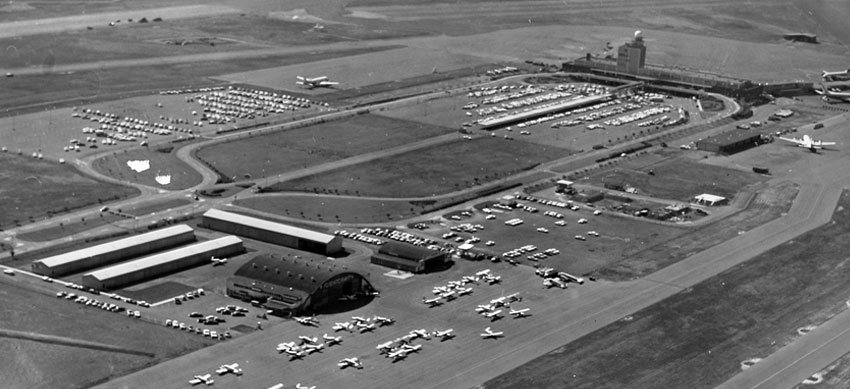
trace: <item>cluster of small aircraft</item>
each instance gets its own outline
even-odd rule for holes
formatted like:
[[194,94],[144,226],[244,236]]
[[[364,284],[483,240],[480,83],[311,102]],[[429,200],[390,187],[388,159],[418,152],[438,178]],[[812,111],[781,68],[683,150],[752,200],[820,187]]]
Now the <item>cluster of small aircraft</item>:
[[473,288],[464,286],[471,283],[479,284],[480,280],[492,285],[501,282],[501,276],[494,275],[489,269],[485,269],[471,276],[464,276],[458,281],[450,281],[444,286],[435,286],[432,291],[437,297],[429,299],[423,296],[423,303],[430,307],[434,307],[455,299],[459,296],[470,295],[473,291]]
[[353,332],[357,330],[361,333],[363,333],[372,331],[378,327],[381,327],[394,324],[395,320],[394,319],[375,315],[370,318],[366,318],[358,316],[353,316],[352,319],[354,323],[348,321],[344,322],[336,322],[332,328],[335,331],[346,331]]
[[341,344],[343,338],[339,337],[334,337],[327,334],[322,335],[322,341],[320,342],[318,337],[299,336],[300,343],[290,342],[280,343],[276,348],[279,353],[285,353],[289,355],[291,360],[300,359],[308,355],[316,352],[320,352],[326,347]]
[[424,347],[420,344],[413,345],[412,341],[416,339],[422,339],[429,340],[432,338],[439,338],[442,342],[454,338],[453,329],[441,330],[436,329],[430,333],[424,329],[411,330],[408,334],[394,340],[379,345],[375,348],[382,354],[391,359],[395,362],[406,358],[410,353],[414,353],[420,351]]
[[[242,370],[236,362],[232,364],[228,364],[222,365],[215,371],[219,375],[224,375],[230,373],[239,376],[243,374]],[[206,374],[202,375],[196,375],[188,382],[192,385],[204,384],[209,386],[214,384],[214,380],[211,378],[212,374]]]
[[[515,293],[510,295],[497,298],[492,300],[487,304],[478,305],[475,309],[476,312],[489,319],[492,321],[498,320],[502,318],[502,307],[506,308],[510,307],[510,304],[523,300],[517,293]],[[531,308],[526,308],[524,309],[512,309],[508,312],[516,318],[530,316],[529,312]]]

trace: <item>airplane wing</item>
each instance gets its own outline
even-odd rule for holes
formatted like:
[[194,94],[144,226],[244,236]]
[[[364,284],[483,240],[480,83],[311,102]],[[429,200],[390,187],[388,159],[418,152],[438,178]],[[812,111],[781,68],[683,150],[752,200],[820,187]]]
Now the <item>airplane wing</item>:
[[835,142],[820,142],[819,145],[822,146],[827,146],[834,145],[837,143]]
[[795,138],[793,138],[779,137],[779,139],[797,144],[803,144],[803,141],[799,139]]

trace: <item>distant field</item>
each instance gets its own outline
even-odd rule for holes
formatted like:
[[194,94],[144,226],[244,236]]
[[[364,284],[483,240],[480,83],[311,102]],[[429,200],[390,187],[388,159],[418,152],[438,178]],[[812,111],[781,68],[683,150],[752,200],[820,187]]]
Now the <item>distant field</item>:
[[422,197],[448,193],[483,183],[506,179],[513,174],[526,170],[541,163],[565,156],[568,151],[554,147],[549,147],[523,142],[486,137],[435,146],[298,179],[273,185],[272,189],[276,191],[312,191],[317,190],[386,198]]
[[361,115],[350,119],[328,122],[313,126],[277,132],[246,138],[202,148],[197,151],[197,156],[208,163],[227,176],[261,178],[369,152],[381,150],[448,133],[451,129],[409,121],[372,115]]
[[167,328],[158,323],[128,318],[125,314],[109,312],[63,299],[57,299],[49,289],[33,291],[28,287],[20,287],[16,281],[2,281],[0,293],[4,306],[4,313],[0,319],[0,328],[67,337],[153,353],[154,358],[21,340],[1,339],[0,344],[17,351],[3,354],[4,387],[39,387],[85,388],[104,380],[114,378],[204,347],[213,343],[211,339]]
[[[680,157],[667,160],[657,164],[645,166],[639,169],[627,169],[619,167],[609,170],[604,170],[591,176],[587,182],[602,187],[605,183],[620,184],[637,188],[640,194],[660,198],[687,202],[695,196],[704,193],[721,196],[731,200],[741,189],[750,184],[764,181],[764,177],[750,172],[698,163],[684,157]],[[650,170],[654,173],[649,174]]]
[[[147,148],[134,148],[122,153],[116,153],[95,160],[92,166],[100,173],[120,180],[124,180],[157,188],[172,190],[180,190],[194,187],[202,182],[202,175],[196,171],[176,156],[177,148],[185,143],[169,145]],[[150,162],[150,169],[139,173],[129,168],[126,163],[131,160],[146,160]],[[171,183],[167,185],[161,185],[154,180],[157,175],[171,175]],[[168,152],[161,152],[157,149],[163,150]]]
[[30,218],[40,219],[52,214],[64,212],[101,203],[134,196],[140,193],[135,188],[116,185],[99,181],[83,176],[71,166],[36,159],[7,152],[0,154],[0,180],[3,184],[0,188],[0,196],[3,200],[0,204],[0,227],[9,228],[17,221],[25,224]]
[[622,320],[551,352],[487,383],[486,388],[541,387],[596,388],[712,388],[741,371],[741,362],[754,357],[764,358],[799,337],[796,329],[809,325],[819,325],[846,308],[845,303],[850,287],[846,281],[850,274],[846,253],[850,239],[850,195],[844,192],[831,222],[633,315],[633,321]]

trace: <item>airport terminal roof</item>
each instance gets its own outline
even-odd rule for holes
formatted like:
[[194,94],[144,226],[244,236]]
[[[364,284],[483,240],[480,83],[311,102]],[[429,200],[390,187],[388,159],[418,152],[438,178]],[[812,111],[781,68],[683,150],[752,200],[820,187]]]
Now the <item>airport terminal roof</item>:
[[131,247],[146,244],[168,237],[194,231],[189,225],[177,225],[134,236],[78,250],[46,258],[39,261],[46,267],[54,267],[79,260],[83,258],[87,258]]
[[291,259],[280,257],[275,257],[269,254],[259,254],[237,270],[234,275],[275,285],[289,287],[310,294],[314,292],[328,280],[337,275],[351,272],[345,267],[337,266],[328,260],[319,260]]
[[700,142],[723,145],[728,145],[760,137],[761,133],[757,132],[744,130],[735,130],[718,134],[704,139]]
[[336,236],[327,234],[258,218],[216,209],[210,209],[202,215],[205,218],[210,218],[227,221],[234,223],[241,224],[268,231],[286,235],[292,236],[311,241],[325,243],[330,243]]
[[135,260],[123,263],[93,272],[86,275],[101,281],[126,274],[142,270],[189,256],[205,252],[219,248],[242,243],[240,238],[233,236],[226,236],[216,239],[202,242]]
[[441,252],[400,242],[388,242],[380,248],[377,254],[381,254],[419,262],[417,261],[426,260],[443,254]]
[[530,119],[540,116],[573,108],[610,99],[612,96],[609,92],[608,94],[587,96],[572,99],[553,105],[542,108],[532,109],[527,111],[515,113],[490,119],[486,119],[479,122],[479,125],[483,128],[498,126],[518,121]]

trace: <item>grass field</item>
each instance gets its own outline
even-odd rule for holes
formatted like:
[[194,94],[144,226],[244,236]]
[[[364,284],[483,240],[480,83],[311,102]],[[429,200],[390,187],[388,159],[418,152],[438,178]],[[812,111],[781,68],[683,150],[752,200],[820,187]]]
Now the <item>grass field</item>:
[[[92,165],[99,173],[121,180],[169,190],[179,190],[191,188],[201,183],[203,178],[200,174],[176,156],[177,149],[185,143],[167,147],[134,148],[122,152],[118,152],[95,160]],[[127,162],[133,160],[146,160],[150,162],[150,169],[139,173],[129,168]],[[167,185],[161,185],[154,180],[157,175],[171,175],[171,183]]]
[[125,349],[144,351],[154,354],[153,358],[148,357],[12,339],[0,339],[3,349],[16,351],[3,353],[4,387],[47,387],[84,388],[106,379],[120,376],[150,365],[155,364],[212,344],[211,339],[167,328],[161,325],[128,317],[54,297],[51,292],[22,286],[19,282],[2,281],[0,292],[4,306],[4,314],[0,319],[0,328],[60,336],[117,346]]
[[292,195],[274,196],[236,200],[234,204],[278,215],[306,220],[313,220],[327,222],[365,223],[382,222],[389,220],[406,218],[417,216],[422,207],[405,200],[381,199],[366,199],[319,195],[296,194]]
[[4,182],[0,190],[0,196],[4,201],[0,202],[0,227],[9,227],[17,222],[24,223],[31,219],[40,219],[46,216],[114,200],[133,196],[139,193],[135,188],[120,186],[99,181],[83,176],[72,167],[7,152],[0,154],[0,181]]
[[699,252],[737,236],[740,232],[744,232],[782,216],[790,207],[799,189],[796,185],[789,183],[784,183],[773,187],[759,188],[749,206],[744,210],[678,237],[659,244],[650,246],[636,253],[617,264],[600,270],[598,274],[601,278],[613,280],[629,280],[647,275],[695,253]]
[[636,313],[630,321],[622,320],[541,357],[518,369],[504,374],[488,383],[486,388],[531,387],[609,388],[635,387],[648,388],[708,388],[720,384],[741,370],[740,363],[749,358],[767,356],[798,337],[797,329],[809,325],[817,325],[846,308],[845,303],[850,287],[845,281],[850,274],[846,252],[850,234],[850,195],[844,192],[831,222],[648,308]]
[[472,140],[466,140],[430,147],[329,172],[277,184],[271,187],[277,191],[309,191],[319,190],[383,198],[422,197],[448,193],[480,184],[505,179],[514,174],[544,162],[565,156],[567,150],[498,138],[479,138]]
[[395,119],[372,115],[361,115],[344,121],[333,121],[313,126],[266,134],[201,148],[196,155],[227,176],[261,178],[369,152],[382,150],[447,133],[453,131],[447,128],[423,124],[407,120]]
[[686,202],[695,196],[703,193],[707,193],[724,197],[731,200],[745,186],[765,180],[763,176],[750,172],[698,163],[684,157],[668,159],[657,164],[646,165],[639,169],[628,169],[624,167],[618,167],[611,170],[604,170],[589,177],[588,181],[581,181],[601,187],[609,183],[637,188],[641,194],[659,198]]

